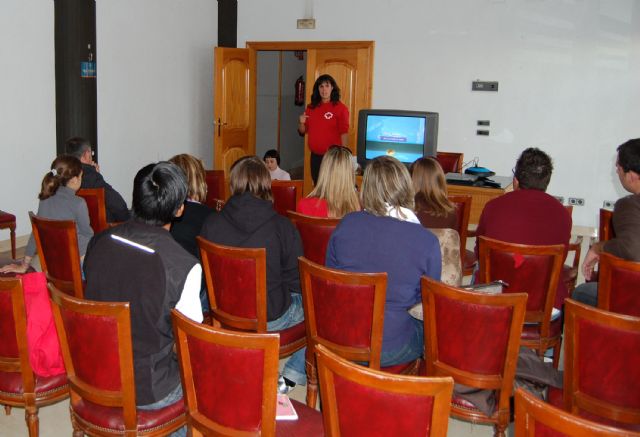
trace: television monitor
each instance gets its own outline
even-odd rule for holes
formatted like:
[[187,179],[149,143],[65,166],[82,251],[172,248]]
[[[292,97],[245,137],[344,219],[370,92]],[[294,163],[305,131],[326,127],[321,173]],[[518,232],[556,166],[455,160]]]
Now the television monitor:
[[389,155],[408,165],[419,158],[427,156],[436,156],[438,127],[438,113],[414,111],[374,109],[364,109],[359,111],[358,128],[357,156],[359,164],[364,167],[368,161],[382,155]]

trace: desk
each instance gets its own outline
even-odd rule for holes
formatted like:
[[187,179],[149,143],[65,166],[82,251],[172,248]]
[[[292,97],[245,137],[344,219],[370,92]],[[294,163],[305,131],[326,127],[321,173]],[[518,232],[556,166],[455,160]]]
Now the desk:
[[489,201],[502,195],[512,190],[511,178],[495,176],[491,178],[491,179],[501,183],[503,188],[493,188],[469,186],[470,185],[447,184],[448,194],[451,195],[469,195],[472,197],[471,210],[469,224],[478,224],[481,213],[485,206]]

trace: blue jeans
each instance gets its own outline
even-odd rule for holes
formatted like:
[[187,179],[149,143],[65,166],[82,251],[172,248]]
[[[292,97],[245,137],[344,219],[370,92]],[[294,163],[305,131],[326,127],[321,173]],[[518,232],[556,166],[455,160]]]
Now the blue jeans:
[[592,306],[597,307],[598,299],[598,282],[587,282],[582,284],[575,288],[572,295],[573,299],[582,303]]
[[[138,409],[145,410],[151,410],[160,409],[176,402],[183,397],[183,392],[181,384],[177,384],[179,385],[173,390],[164,398],[154,403],[146,405],[141,406],[137,406]],[[187,429],[185,425],[183,427],[173,432],[169,437],[186,437],[187,433]]]
[[413,330],[410,340],[399,348],[391,351],[383,349],[381,355],[381,367],[385,367],[410,362],[424,355],[424,335],[423,322],[413,318],[411,319]]
[[[281,317],[267,323],[267,331],[276,331],[285,329],[304,321],[304,313],[301,294],[295,293],[291,293],[291,303],[289,307]],[[286,362],[282,375],[286,378],[300,385],[306,385],[305,357],[306,347],[295,352]]]

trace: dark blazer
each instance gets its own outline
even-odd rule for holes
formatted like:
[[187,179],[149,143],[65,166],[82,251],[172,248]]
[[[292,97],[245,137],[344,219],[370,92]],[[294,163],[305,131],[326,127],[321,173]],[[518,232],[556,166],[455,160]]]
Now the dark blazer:
[[91,165],[82,163],[83,173],[81,188],[104,188],[105,194],[106,214],[108,222],[120,222],[127,221],[130,217],[130,213],[124,200],[120,194],[109,184],[105,180],[101,174]]

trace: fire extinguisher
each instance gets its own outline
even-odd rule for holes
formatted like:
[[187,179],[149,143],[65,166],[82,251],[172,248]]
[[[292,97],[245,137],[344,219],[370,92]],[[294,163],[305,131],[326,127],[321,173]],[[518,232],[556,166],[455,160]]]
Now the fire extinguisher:
[[302,76],[300,76],[295,83],[295,97],[294,102],[296,106],[302,106],[304,105],[305,97],[305,81],[304,81]]

